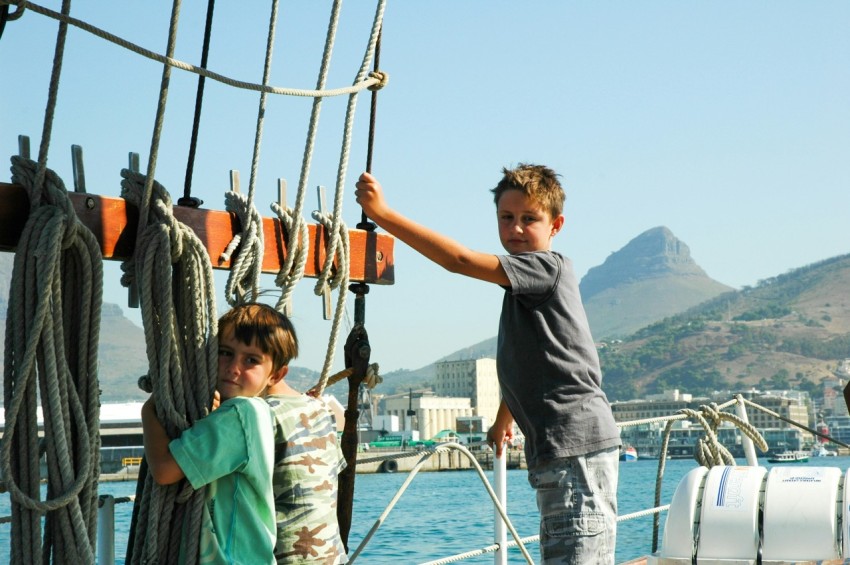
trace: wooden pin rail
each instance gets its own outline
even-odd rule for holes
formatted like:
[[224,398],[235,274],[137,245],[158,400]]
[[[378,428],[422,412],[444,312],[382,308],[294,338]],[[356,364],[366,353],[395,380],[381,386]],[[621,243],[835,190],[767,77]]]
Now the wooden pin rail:
[[[121,198],[101,196],[85,193],[68,192],[79,220],[92,231],[100,244],[103,258],[110,260],[124,260],[132,256],[138,223],[138,210]],[[394,284],[393,237],[386,234],[350,229],[350,281],[384,285]],[[240,222],[234,214],[222,211],[174,206],[173,211],[175,218],[192,229],[208,251],[214,269],[229,269],[230,261],[221,261],[220,255],[240,228]],[[15,251],[29,213],[29,201],[24,187],[0,182],[0,250]],[[278,273],[287,253],[284,235],[279,219],[263,217],[265,249],[262,270],[268,273]],[[325,229],[315,224],[308,224],[310,243],[304,277],[317,278],[326,257],[326,244]]]

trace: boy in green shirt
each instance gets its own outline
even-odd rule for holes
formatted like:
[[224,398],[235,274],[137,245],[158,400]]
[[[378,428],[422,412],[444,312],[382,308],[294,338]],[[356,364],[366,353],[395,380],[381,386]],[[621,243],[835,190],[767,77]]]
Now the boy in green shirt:
[[273,564],[276,533],[272,478],[274,459],[274,436],[271,411],[261,396],[284,376],[287,363],[297,350],[297,338],[289,320],[271,308],[256,304],[236,306],[219,319],[219,347],[218,390],[221,402],[218,408],[183,432],[179,438],[171,440],[157,417],[152,398],[142,408],[145,454],[152,476],[158,484],[173,484],[185,477],[195,489],[208,484],[200,543],[200,563],[228,563]]

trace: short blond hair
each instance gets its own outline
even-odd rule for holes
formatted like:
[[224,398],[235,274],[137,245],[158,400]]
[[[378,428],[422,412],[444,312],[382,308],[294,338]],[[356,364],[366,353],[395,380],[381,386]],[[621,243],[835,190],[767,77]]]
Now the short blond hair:
[[218,322],[218,331],[220,336],[230,331],[235,339],[247,345],[255,344],[261,351],[272,358],[273,371],[277,371],[286,366],[298,355],[298,342],[294,327],[288,317],[268,305],[259,303],[248,303],[235,306],[221,317]]
[[558,179],[559,175],[546,166],[521,163],[514,169],[503,168],[503,177],[496,187],[491,190],[494,195],[494,202],[497,206],[502,195],[508,190],[518,190],[532,200],[548,211],[553,219],[562,214],[565,197],[564,191]]

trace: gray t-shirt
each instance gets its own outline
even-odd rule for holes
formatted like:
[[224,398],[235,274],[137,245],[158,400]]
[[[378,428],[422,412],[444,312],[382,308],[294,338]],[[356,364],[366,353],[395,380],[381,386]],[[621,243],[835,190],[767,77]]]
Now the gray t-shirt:
[[504,295],[498,338],[497,366],[502,395],[525,438],[525,452],[529,469],[547,460],[576,456],[620,445],[620,436],[607,397],[601,389],[600,365],[570,260],[551,250],[498,256],[511,283]]

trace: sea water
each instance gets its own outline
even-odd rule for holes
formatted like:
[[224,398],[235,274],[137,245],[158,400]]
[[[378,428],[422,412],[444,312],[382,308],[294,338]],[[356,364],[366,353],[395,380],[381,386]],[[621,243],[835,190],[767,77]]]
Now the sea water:
[[[493,543],[494,508],[479,475],[473,470],[418,473],[359,556],[357,562],[367,565],[378,564],[406,565],[426,562],[485,547]],[[406,473],[388,474],[360,474],[356,476],[354,507],[349,543],[350,551],[354,551],[396,495],[407,477]],[[618,496],[619,514],[624,515],[653,507],[658,469],[656,459],[620,463]],[[521,538],[537,535],[539,522],[534,493],[527,481],[525,470],[509,470],[507,484],[507,509],[509,517]],[[618,523],[616,562],[620,563],[652,553],[652,515]],[[115,505],[115,562],[120,565],[124,563],[132,513],[132,503]],[[668,504],[681,478],[697,464],[692,460],[671,460],[666,462],[662,484],[661,505]],[[99,492],[119,497],[135,495],[136,482],[100,483]],[[850,463],[850,457],[813,458],[800,465],[837,467],[845,471]],[[10,549],[10,523],[0,524],[0,562],[7,562]],[[493,554],[487,554],[460,561],[468,564],[485,565],[493,563]],[[0,518],[11,514],[9,493],[0,496]],[[509,552],[509,563],[525,563],[520,551],[513,547]],[[537,543],[529,543],[527,548],[535,562],[539,560]],[[768,467],[774,466],[761,458],[758,464]],[[487,478],[492,484],[493,472],[487,471]],[[662,513],[661,528],[666,514]]]

